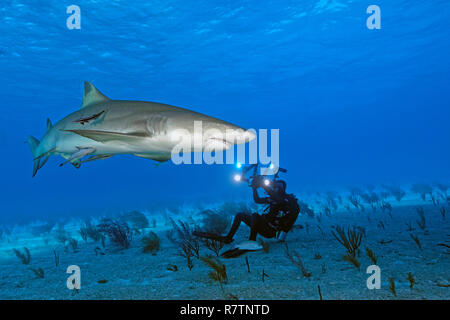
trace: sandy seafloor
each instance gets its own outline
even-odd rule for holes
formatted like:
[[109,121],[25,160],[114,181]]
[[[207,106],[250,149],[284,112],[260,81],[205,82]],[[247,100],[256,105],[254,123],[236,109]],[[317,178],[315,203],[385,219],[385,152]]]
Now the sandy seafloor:
[[[308,278],[287,258],[284,245],[276,240],[267,240],[270,244],[269,252],[259,251],[246,254],[250,265],[250,273],[248,272],[244,256],[233,259],[220,259],[226,264],[228,279],[223,292],[217,283],[209,278],[210,269],[201,261],[194,258],[194,268],[190,271],[186,265],[186,259],[179,255],[179,248],[167,238],[162,221],[157,221],[156,228],[149,228],[157,233],[161,239],[161,247],[156,255],[142,253],[142,242],[136,236],[129,249],[124,250],[107,243],[105,255],[96,255],[94,250],[99,244],[91,241],[85,242],[79,239],[79,252],[65,252],[62,244],[50,241],[46,246],[41,238],[34,238],[25,231],[13,233],[7,242],[3,237],[0,247],[0,299],[226,299],[231,294],[239,299],[319,299],[318,284],[324,299],[450,299],[450,250],[437,244],[442,243],[450,244],[450,216],[444,219],[436,206],[424,204],[427,229],[421,231],[416,222],[418,218],[415,207],[407,202],[396,205],[395,201],[390,201],[393,205],[392,217],[378,209],[375,213],[368,207],[365,212],[338,212],[318,219],[302,215],[296,222],[304,228],[296,227],[288,236],[287,241],[290,251],[294,250],[301,256],[304,265],[312,275]],[[331,235],[332,225],[356,225],[364,228],[366,234],[362,241],[360,258],[361,270],[341,259],[347,250]],[[381,289],[369,290],[366,285],[367,278],[366,269],[372,263],[365,253],[365,247],[370,247],[378,258],[378,265],[381,270]],[[78,265],[81,269],[81,289],[76,292],[66,288],[66,269],[68,265]],[[32,259],[29,265],[23,265],[12,252],[12,248],[20,248],[24,246],[30,248]],[[243,224],[235,238],[235,243],[245,240],[250,230]],[[40,267],[45,271],[45,278],[37,278],[30,269]],[[411,238],[410,233],[417,234],[422,244],[421,251]],[[407,276],[410,271],[417,282],[411,290]],[[389,277],[395,280],[396,296],[389,289]],[[60,253],[60,264],[56,268],[53,249]],[[169,264],[178,266],[177,272],[166,270]],[[200,250],[201,255],[212,253],[203,246]],[[414,226],[414,231],[408,232],[407,222]],[[269,276],[262,281],[262,269]],[[75,228],[71,231],[73,238],[78,236]],[[381,220],[384,224],[384,229],[378,225]],[[108,281],[100,284],[99,279]]]

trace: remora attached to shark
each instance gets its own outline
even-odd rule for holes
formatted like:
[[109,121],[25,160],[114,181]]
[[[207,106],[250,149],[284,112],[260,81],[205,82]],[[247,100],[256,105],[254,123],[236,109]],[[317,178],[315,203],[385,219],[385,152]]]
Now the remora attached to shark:
[[[69,162],[79,169],[81,163],[109,158],[116,154],[132,154],[137,156],[162,162],[168,161],[175,146],[194,152],[210,150],[220,151],[228,149],[235,144],[247,143],[255,138],[255,134],[225,121],[179,107],[154,102],[111,100],[98,91],[91,83],[85,81],[83,102],[80,110],[72,113],[53,125],[48,118],[47,123],[47,131],[41,141],[31,136],[27,139],[34,157],[33,176],[47,161],[50,156],[59,155],[67,160],[61,165]],[[195,134],[195,121],[201,121],[201,135]],[[192,140],[180,136],[180,131],[191,135]]]

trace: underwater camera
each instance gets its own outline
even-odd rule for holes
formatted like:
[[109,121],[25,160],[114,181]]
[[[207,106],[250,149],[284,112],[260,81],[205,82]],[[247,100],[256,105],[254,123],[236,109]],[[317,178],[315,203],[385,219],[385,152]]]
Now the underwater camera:
[[[241,169],[241,173],[234,174],[234,180],[237,182],[247,182],[249,186],[254,185],[261,187],[266,186],[270,186],[273,181],[277,179],[280,172],[285,173],[288,171],[283,168],[279,168],[276,174],[274,175],[272,180],[268,178],[268,175],[264,175],[258,174],[258,164],[252,164],[247,166],[243,166],[240,162],[236,164],[237,169]],[[273,169],[274,165],[270,164],[268,168]],[[251,170],[252,174],[247,177],[247,176]]]

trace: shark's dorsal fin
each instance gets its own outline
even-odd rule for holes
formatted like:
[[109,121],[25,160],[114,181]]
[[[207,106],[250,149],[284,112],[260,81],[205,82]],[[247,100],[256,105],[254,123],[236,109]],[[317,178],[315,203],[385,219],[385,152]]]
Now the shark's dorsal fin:
[[88,106],[99,102],[111,100],[109,98],[104,95],[89,82],[85,80],[84,85],[84,93],[82,105],[81,107],[82,109]]
[[47,119],[47,132],[50,131],[53,126],[52,127],[52,123],[50,119],[48,117]]

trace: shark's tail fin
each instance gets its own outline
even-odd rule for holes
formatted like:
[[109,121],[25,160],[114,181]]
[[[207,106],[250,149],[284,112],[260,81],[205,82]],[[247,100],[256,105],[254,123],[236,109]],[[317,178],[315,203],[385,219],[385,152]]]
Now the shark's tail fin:
[[50,154],[47,153],[41,156],[38,152],[38,147],[40,143],[38,139],[34,138],[33,136],[29,136],[28,141],[30,148],[34,158],[33,161],[33,172],[32,176],[34,177],[39,169],[46,163],[50,155]]

